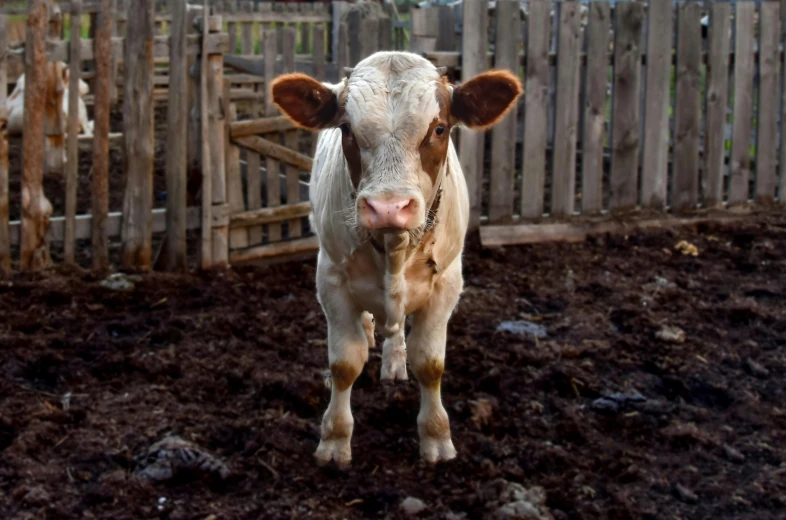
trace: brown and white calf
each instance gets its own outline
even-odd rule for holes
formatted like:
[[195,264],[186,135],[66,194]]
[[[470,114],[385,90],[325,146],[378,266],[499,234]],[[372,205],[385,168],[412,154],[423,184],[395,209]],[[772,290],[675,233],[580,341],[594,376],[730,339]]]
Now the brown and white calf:
[[[456,454],[451,438],[448,416],[441,401],[440,384],[443,373],[448,322],[463,289],[461,258],[469,215],[468,189],[449,133],[458,124],[478,130],[490,127],[503,117],[523,92],[519,78],[507,71],[488,71],[458,86],[450,85],[440,69],[418,55],[401,52],[379,52],[363,60],[338,84],[321,83],[299,72],[278,77],[271,85],[273,100],[285,115],[304,128],[320,130],[310,183],[311,221],[320,245],[316,278],[317,296],[327,318],[329,366],[332,378],[331,397],[321,425],[321,440],[314,456],[323,464],[332,460],[342,466],[351,462],[350,440],[354,423],[350,408],[350,389],[368,359],[368,348],[374,345],[374,324],[380,324],[384,338],[381,376],[383,380],[407,379],[406,361],[420,385],[421,401],[417,422],[422,457],[429,462],[452,459]],[[404,342],[404,319],[411,316],[411,331]]]

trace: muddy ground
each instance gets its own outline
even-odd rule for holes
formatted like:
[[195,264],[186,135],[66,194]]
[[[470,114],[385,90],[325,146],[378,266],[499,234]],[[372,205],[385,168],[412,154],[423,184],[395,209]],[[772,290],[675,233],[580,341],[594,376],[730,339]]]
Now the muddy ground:
[[[745,224],[599,237],[581,245],[544,245],[481,251],[472,243],[465,254],[466,293],[450,325],[443,396],[459,458],[431,469],[419,461],[416,425],[419,395],[414,379],[386,389],[379,382],[380,348],[374,349],[352,395],[355,424],[352,467],[345,474],[313,462],[320,419],[330,397],[321,373],[326,369],[325,323],[314,295],[314,261],[189,275],[149,274],[129,293],[104,290],[90,274],[58,272],[15,276],[0,283],[0,516],[4,518],[111,518],[116,519],[401,518],[400,504],[409,496],[425,502],[424,518],[485,518],[504,504],[499,495],[507,482],[545,489],[546,507],[555,519],[785,519],[786,513],[786,216],[753,218]],[[180,436],[225,462],[231,473],[225,481],[216,475],[185,471],[167,482],[150,482],[135,475],[137,456],[170,432]],[[524,319],[545,326],[548,336],[537,340],[495,330],[500,321]],[[684,342],[670,342],[657,336],[666,325],[684,330]],[[698,256],[683,255],[674,248],[683,239],[698,247]],[[629,396],[603,399],[617,391]]]

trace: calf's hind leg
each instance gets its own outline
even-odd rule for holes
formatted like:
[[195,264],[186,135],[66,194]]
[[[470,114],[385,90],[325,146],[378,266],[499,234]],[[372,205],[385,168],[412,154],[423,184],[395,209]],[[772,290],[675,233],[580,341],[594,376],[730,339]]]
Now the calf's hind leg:
[[341,280],[331,280],[331,276],[322,277],[318,274],[318,281],[319,300],[327,319],[328,337],[328,354],[332,381],[330,401],[321,423],[321,439],[315,454],[318,463],[324,464],[334,460],[339,467],[346,467],[351,461],[351,451],[350,444],[354,423],[350,406],[351,387],[360,373],[368,358],[369,341],[364,326],[363,314],[355,305]]

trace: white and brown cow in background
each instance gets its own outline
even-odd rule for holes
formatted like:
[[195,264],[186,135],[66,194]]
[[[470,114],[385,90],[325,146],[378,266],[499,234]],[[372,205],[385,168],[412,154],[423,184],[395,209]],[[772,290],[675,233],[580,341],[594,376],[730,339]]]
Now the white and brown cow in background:
[[[52,153],[61,153],[63,164],[67,161],[64,141],[64,137],[67,131],[67,123],[69,104],[69,69],[64,62],[48,62],[46,68],[45,121],[45,125],[50,126],[58,124],[62,124],[62,134],[54,133],[46,136],[45,148],[46,152],[45,167],[45,173],[52,171],[62,174],[57,166],[57,159]],[[9,135],[22,135],[24,130],[24,113],[25,75],[21,74],[17,80],[14,88],[6,101],[8,131]],[[89,87],[87,83],[80,79],[79,84],[78,109],[79,133],[89,136],[93,134],[93,128],[94,122],[89,120],[86,105],[83,98],[89,93]]]
[[[448,321],[463,289],[461,258],[469,216],[469,193],[450,134],[455,125],[484,130],[500,120],[523,92],[519,78],[507,71],[488,71],[458,86],[450,85],[440,69],[419,55],[402,52],[378,52],[360,62],[339,84],[321,83],[304,74],[294,73],[279,77],[270,85],[274,103],[299,126],[320,131],[310,184],[311,220],[320,245],[316,278],[318,299],[327,318],[329,363],[332,381],[330,402],[321,423],[321,440],[315,454],[321,464],[333,460],[343,467],[351,461],[350,441],[354,423],[350,408],[350,389],[368,359],[368,348],[374,345],[374,323],[381,324],[384,340],[381,376],[383,380],[407,379],[406,361],[420,384],[421,402],[417,421],[422,458],[430,462],[455,458],[448,417],[441,400],[440,385],[443,372]],[[411,328],[405,349],[404,319],[411,316]]]

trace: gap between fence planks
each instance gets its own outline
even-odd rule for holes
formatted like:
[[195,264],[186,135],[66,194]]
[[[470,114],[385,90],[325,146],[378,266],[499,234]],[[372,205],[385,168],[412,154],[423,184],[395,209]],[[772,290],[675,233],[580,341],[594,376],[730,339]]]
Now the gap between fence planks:
[[723,183],[725,169],[725,149],[729,79],[729,39],[731,6],[727,3],[712,3],[710,14],[709,55],[706,75],[707,79],[706,105],[705,142],[704,150],[706,190],[704,194],[703,205],[707,207],[719,206],[723,201]]
[[737,58],[734,70],[734,97],[732,146],[731,150],[728,201],[729,205],[733,205],[747,202],[749,194],[750,164],[750,140],[752,128],[754,56],[754,16],[755,4],[751,2],[739,2],[734,5],[736,10],[735,51]]
[[[9,166],[7,120],[6,99],[7,95],[6,88],[2,87],[7,81],[7,54],[0,54],[0,274],[6,273],[11,270],[11,259],[9,221]],[[8,16],[0,12],[0,49],[7,49],[8,37]]]
[[699,170],[699,129],[701,115],[700,98],[700,61],[699,52],[701,47],[700,34],[700,5],[694,2],[685,2],[678,5],[678,53],[675,101],[674,170],[674,185],[671,206],[677,212],[694,209],[698,202]]
[[38,270],[48,267],[50,259],[46,237],[47,223],[52,211],[51,204],[44,194],[42,182],[44,166],[44,107],[45,109],[47,59],[45,51],[47,9],[45,0],[30,0],[27,21],[25,64],[26,87],[24,93],[24,118],[25,140],[23,138],[22,205],[20,262],[20,271]]
[[[79,95],[79,81],[81,77],[81,48],[79,41],[81,34],[82,0],[73,0],[71,4],[70,19],[71,23],[70,32],[70,55],[72,59],[69,64],[69,88],[67,134],[67,155],[66,174],[65,217],[65,229],[64,260],[66,264],[75,264],[75,223],[77,204],[78,171],[79,165],[78,131],[79,125],[78,103]],[[4,84],[0,80],[0,85]]]
[[529,16],[527,49],[529,50],[526,67],[524,138],[522,157],[521,210],[521,217],[532,219],[542,217],[544,210],[544,194],[546,159],[547,132],[543,131],[547,127],[548,115],[548,96],[549,74],[548,54],[550,37],[550,2],[543,0],[531,0]]
[[128,17],[128,39],[126,43],[123,114],[124,124],[124,150],[125,190],[123,204],[122,253],[122,265],[127,268],[135,267],[146,270],[152,267],[152,222],[154,157],[153,84],[153,62],[151,41],[154,35],[154,15],[152,0],[137,0]]
[[578,121],[579,79],[580,65],[578,57],[580,49],[579,45],[581,32],[578,6],[577,2],[564,2],[559,4],[559,50],[560,56],[557,69],[557,87],[554,144],[553,175],[551,214],[557,216],[569,215],[573,213],[575,204],[575,180]]
[[667,197],[669,151],[669,133],[670,84],[672,60],[673,26],[673,7],[671,2],[651,2],[648,7],[647,36],[647,59],[644,118],[645,122],[642,160],[641,203],[644,208],[665,209]]

